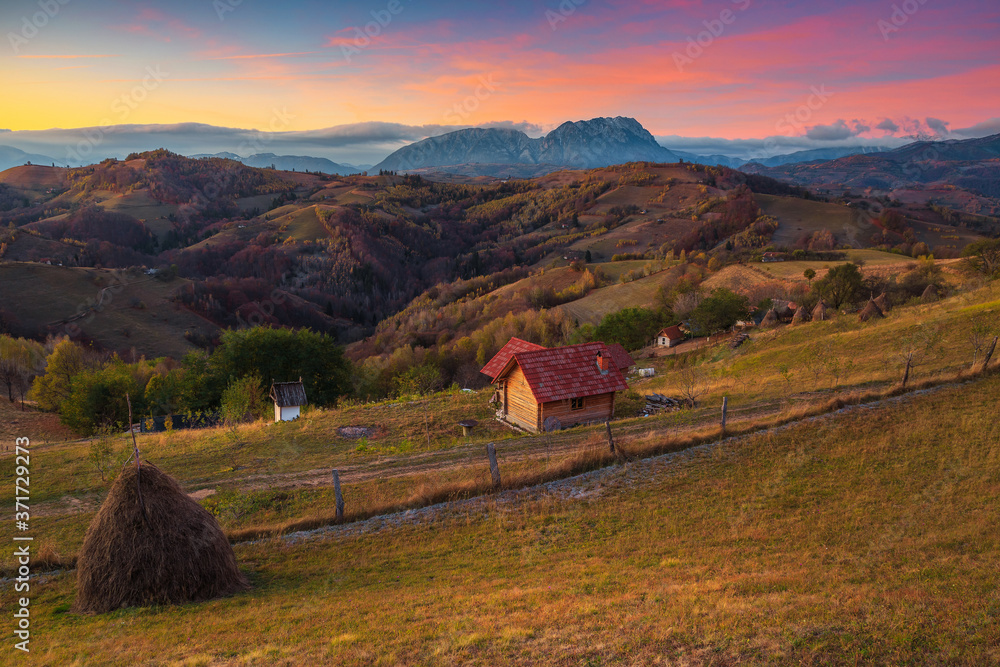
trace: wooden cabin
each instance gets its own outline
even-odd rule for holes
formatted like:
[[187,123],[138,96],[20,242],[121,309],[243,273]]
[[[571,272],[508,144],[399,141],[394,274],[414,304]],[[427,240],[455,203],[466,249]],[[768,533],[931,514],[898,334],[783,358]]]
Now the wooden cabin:
[[627,361],[604,343],[598,342],[554,348],[545,348],[513,337],[482,370],[496,387],[495,400],[499,403],[498,418],[532,432],[556,430],[576,425],[612,420],[614,414],[615,392],[628,389],[619,365]]
[[272,382],[270,397],[275,403],[275,422],[294,420],[300,416],[300,408],[308,403],[301,378],[296,382]]
[[672,347],[682,342],[685,336],[678,325],[674,325],[663,329],[657,334],[656,341],[656,345],[660,347]]

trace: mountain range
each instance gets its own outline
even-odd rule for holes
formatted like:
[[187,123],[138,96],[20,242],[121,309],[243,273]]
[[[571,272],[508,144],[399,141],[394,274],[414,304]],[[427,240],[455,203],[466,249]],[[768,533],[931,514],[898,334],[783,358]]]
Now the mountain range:
[[852,155],[822,162],[806,162],[769,167],[751,163],[742,167],[742,171],[761,174],[807,187],[835,190],[842,189],[865,189],[892,191],[907,189],[950,188],[962,188],[976,195],[994,200],[992,207],[981,212],[995,213],[997,201],[1000,197],[1000,134],[981,138],[939,141],[920,141],[884,152]]
[[492,173],[497,176],[508,173],[511,165],[534,165],[544,172],[565,168],[587,169],[637,161],[662,162],[678,162],[677,155],[657,143],[654,137],[633,118],[616,117],[564,123],[543,137],[533,138],[517,130],[501,128],[471,128],[425,139],[397,150],[374,167],[381,170],[407,172],[430,169],[465,174],[469,173],[468,165],[476,164],[476,174]]
[[[517,129],[501,127],[463,129],[419,140],[394,151],[375,167],[365,164],[354,164],[308,154],[253,153],[245,157],[232,151],[188,153],[193,157],[220,157],[236,160],[248,166],[344,175],[376,169],[413,173],[444,172],[473,177],[484,176],[530,178],[562,169],[594,168],[635,161],[665,163],[683,161],[766,174],[809,186],[841,185],[882,188],[905,182],[928,182],[934,173],[922,173],[913,178],[891,172],[901,170],[899,163],[913,162],[920,153],[934,154],[934,160],[959,161],[995,159],[995,137],[941,141],[919,141],[894,149],[861,145],[824,147],[759,158],[747,159],[720,154],[703,155],[664,147],[635,119],[622,116],[564,123],[544,136],[535,139]],[[72,166],[95,163],[118,153],[141,139],[168,146],[175,140],[197,147],[196,136],[206,137],[202,145],[209,148],[217,131],[225,130],[235,138],[245,137],[238,131],[191,124],[173,126],[123,126],[105,134],[80,160],[57,159],[43,153],[45,145],[36,142],[23,148],[0,144],[0,170],[27,163]],[[323,152],[334,133],[320,131],[295,134],[294,150]],[[62,137],[66,146],[80,147],[71,131],[56,130],[32,133],[6,133],[13,139],[22,134]],[[978,184],[991,173],[988,165],[985,177],[976,171],[964,180]],[[268,138],[277,145],[285,148],[285,139]],[[256,146],[253,140],[243,139],[241,145]],[[837,178],[846,169],[846,180],[838,183]],[[108,155],[97,154],[103,149],[115,149]],[[836,162],[825,169],[814,165]]]
[[245,157],[229,152],[221,152],[212,154],[196,154],[187,156],[193,158],[206,158],[211,157],[231,159],[252,167],[263,168],[272,168],[284,171],[314,172],[343,175],[361,173],[369,169],[372,165],[357,165],[334,162],[325,158],[309,156],[285,155],[277,155],[273,153],[265,153],[255,154]]

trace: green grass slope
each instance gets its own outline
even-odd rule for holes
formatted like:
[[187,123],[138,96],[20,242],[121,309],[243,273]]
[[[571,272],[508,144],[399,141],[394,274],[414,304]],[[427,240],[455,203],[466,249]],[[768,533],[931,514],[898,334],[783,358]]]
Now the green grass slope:
[[783,429],[735,439],[683,455],[609,469],[550,487],[440,509],[427,515],[372,522],[364,529],[337,529],[316,537],[297,536],[236,545],[237,558],[253,583],[252,591],[232,598],[171,608],[132,609],[101,616],[76,616],[65,612],[75,597],[73,573],[62,572],[32,586],[37,664],[387,664],[927,664],[982,665],[1000,661],[1000,601],[995,564],[1000,554],[1000,429],[994,417],[1000,378],[994,377],[909,397],[872,409],[857,409]]

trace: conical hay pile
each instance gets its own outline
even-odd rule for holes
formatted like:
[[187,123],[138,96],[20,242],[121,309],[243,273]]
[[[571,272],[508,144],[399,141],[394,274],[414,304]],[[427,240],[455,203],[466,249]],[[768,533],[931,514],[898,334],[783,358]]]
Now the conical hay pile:
[[881,312],[884,314],[888,313],[891,309],[891,307],[888,300],[887,296],[884,292],[874,299],[874,302]]
[[812,321],[823,321],[829,318],[828,311],[828,307],[824,301],[820,300],[814,308],[812,312]]
[[804,307],[801,306],[797,309],[796,309],[791,321],[792,324],[800,324],[808,321],[806,310]]
[[762,320],[760,326],[763,328],[773,327],[778,325],[779,322],[778,317],[774,309],[772,307],[766,314]]
[[874,318],[875,319],[884,317],[883,313],[873,300],[869,300],[865,307],[860,311],[859,316],[860,321],[864,322]]
[[[80,612],[105,612],[124,607],[201,601],[234,593],[249,588],[247,580],[238,569],[234,553],[225,535],[212,515],[184,493],[176,481],[149,463],[143,463],[140,474],[133,466],[128,466],[117,478],[87,531],[77,564],[78,594],[74,610]],[[136,481],[138,477],[146,516],[144,520]]]
[[931,303],[937,301],[939,297],[937,289],[934,285],[928,284],[922,294],[921,299],[923,303]]

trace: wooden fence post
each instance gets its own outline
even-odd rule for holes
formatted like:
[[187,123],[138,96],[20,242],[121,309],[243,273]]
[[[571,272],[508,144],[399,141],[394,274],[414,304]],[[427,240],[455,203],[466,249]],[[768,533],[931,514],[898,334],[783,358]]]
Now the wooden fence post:
[[608,443],[609,443],[610,452],[614,455],[616,454],[616,449],[611,430],[610,422],[608,419],[605,423],[607,434]]
[[337,470],[333,468],[332,475],[335,495],[336,509],[336,520],[339,522],[343,520],[344,508],[344,501],[342,495],[339,474]]
[[727,415],[727,409],[728,397],[724,396],[722,406],[721,426],[723,433],[726,429]]
[[492,442],[487,444],[487,452],[492,480],[493,488],[498,490],[501,486],[501,479],[496,454],[495,446]]

